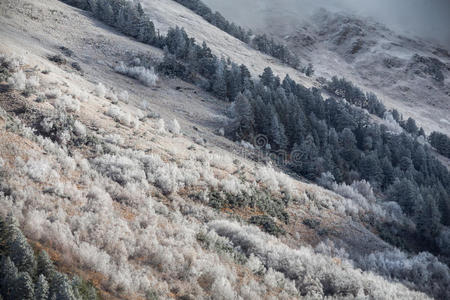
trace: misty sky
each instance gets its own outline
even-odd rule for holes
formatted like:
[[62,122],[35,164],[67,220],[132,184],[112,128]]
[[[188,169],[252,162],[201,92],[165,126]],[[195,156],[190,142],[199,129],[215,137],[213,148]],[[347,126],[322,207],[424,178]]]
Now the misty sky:
[[450,0],[202,0],[206,3],[214,10],[218,10],[227,17],[240,24],[247,26],[259,26],[264,22],[265,18],[263,12],[276,7],[282,7],[298,14],[300,19],[320,7],[324,7],[333,10],[340,10],[351,11],[357,14],[371,17],[378,21],[387,25],[392,28],[412,36],[416,35],[437,40],[447,48],[450,49]]

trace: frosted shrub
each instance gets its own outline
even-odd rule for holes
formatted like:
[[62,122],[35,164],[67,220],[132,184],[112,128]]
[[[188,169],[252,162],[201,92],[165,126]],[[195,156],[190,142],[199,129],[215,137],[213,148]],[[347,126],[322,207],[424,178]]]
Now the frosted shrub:
[[179,135],[181,132],[181,127],[176,119],[173,119],[170,123],[169,121],[168,128],[169,132],[170,132],[175,135]]
[[60,92],[62,91],[56,88],[52,89],[49,89],[45,92],[45,96],[49,99],[55,99],[61,97],[62,93]]
[[117,134],[109,134],[104,137],[104,138],[106,142],[117,145],[121,145],[124,144],[125,141],[121,135]]
[[127,66],[122,62],[120,62],[115,68],[115,72],[134,78],[138,80],[142,83],[147,86],[153,86],[157,83],[158,77],[153,68],[149,69],[146,68],[141,66],[133,66],[129,67]]
[[217,277],[219,278],[216,278],[211,288],[211,292],[213,300],[234,300],[236,296],[234,291],[230,283],[226,278],[222,277]]
[[[332,185],[332,190],[336,192],[338,194],[346,198],[346,199],[350,199],[354,201],[357,206],[358,207],[364,210],[369,210],[369,204],[367,200],[368,199],[365,199],[363,195],[362,195],[351,186],[349,186],[344,183],[340,184],[334,183]],[[348,212],[353,211],[349,206],[347,210]]]
[[262,167],[257,169],[255,173],[255,178],[257,181],[262,183],[273,192],[278,192],[282,191],[288,195],[288,196],[292,196],[296,195],[296,191],[294,185],[293,180],[286,175],[276,171],[271,167]]
[[86,128],[82,123],[77,120],[74,123],[73,128],[74,126],[73,131],[76,135],[81,137],[86,136]]
[[123,91],[118,94],[118,99],[123,102],[126,103],[128,103],[129,99],[129,95],[127,91]]
[[230,155],[225,155],[214,153],[212,154],[208,154],[204,157],[200,158],[208,162],[213,167],[223,170],[230,171],[232,168],[233,164],[233,160]]
[[94,91],[95,95],[101,98],[104,98],[106,94],[106,88],[102,83],[98,83],[97,86],[96,86]]
[[68,112],[78,112],[80,109],[80,104],[78,100],[70,96],[64,95],[56,100],[55,105],[55,107],[61,110],[64,110]]
[[92,164],[97,171],[104,175],[121,184],[125,184],[135,182],[143,182],[146,178],[146,176],[142,166],[137,160],[133,160],[126,156],[112,155],[107,154],[92,160]]
[[396,134],[401,134],[403,131],[403,129],[397,122],[394,118],[391,112],[385,112],[384,117],[384,124],[388,129],[391,133]]
[[158,120],[157,124],[157,128],[159,133],[164,133],[165,131],[165,123],[164,118],[163,120],[162,118]]
[[375,202],[376,200],[373,190],[373,189],[370,184],[370,183],[365,180],[360,180],[362,181],[354,181],[351,185],[352,188],[354,189],[364,197],[371,202]]
[[49,164],[48,161],[42,159],[40,160],[31,159],[25,164],[24,169],[25,173],[32,179],[37,182],[45,182],[51,179],[54,179],[59,177],[58,175],[52,168]]
[[25,74],[22,70],[20,70],[12,75],[8,80],[8,84],[10,84],[14,89],[19,90],[25,90],[27,80]]
[[30,76],[26,82],[26,88],[33,89],[38,88],[40,85],[40,81],[38,76]]
[[318,184],[326,188],[331,189],[332,187],[332,185],[335,181],[335,179],[331,172],[325,172],[327,173],[322,173],[320,178],[317,181]]
[[105,113],[106,115],[111,117],[117,122],[118,122],[123,125],[132,128],[137,128],[139,124],[139,122],[135,117],[131,116],[131,114],[123,112],[118,106],[117,106],[112,105]]

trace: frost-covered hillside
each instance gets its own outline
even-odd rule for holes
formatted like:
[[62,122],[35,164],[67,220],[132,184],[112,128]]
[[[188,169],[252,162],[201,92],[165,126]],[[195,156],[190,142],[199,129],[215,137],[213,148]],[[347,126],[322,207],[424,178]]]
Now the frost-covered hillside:
[[[6,300],[14,298],[10,286],[17,286],[19,295],[39,294],[35,276],[46,274],[49,287],[45,299],[316,299],[330,298],[395,299],[444,299],[449,296],[450,272],[447,265],[428,252],[406,254],[392,245],[379,232],[388,226],[410,234],[416,227],[395,202],[377,202],[372,186],[364,180],[355,180],[352,184],[338,183],[323,177],[323,188],[297,176],[291,176],[270,162],[270,156],[245,142],[233,142],[224,136],[224,127],[230,125],[229,103],[218,99],[200,87],[156,73],[151,66],[162,59],[165,51],[137,41],[96,19],[93,14],[54,0],[6,0],[0,2],[0,223],[0,253],[2,265],[0,291]],[[256,51],[213,26],[182,6],[170,0],[145,0],[143,6],[162,33],[170,26],[180,26],[201,42],[205,40],[215,53],[247,65],[255,79],[268,65],[280,76],[287,75],[309,88],[317,84],[308,77]],[[48,252],[58,271],[68,275],[58,277],[42,272],[42,265],[28,262],[33,250]],[[33,249],[22,243],[14,247],[3,237],[13,234],[21,237],[16,228],[21,229]],[[80,282],[89,282],[98,293],[76,293],[82,289]],[[442,231],[442,241],[449,241],[448,232]],[[28,263],[27,274],[23,272],[24,261]]]

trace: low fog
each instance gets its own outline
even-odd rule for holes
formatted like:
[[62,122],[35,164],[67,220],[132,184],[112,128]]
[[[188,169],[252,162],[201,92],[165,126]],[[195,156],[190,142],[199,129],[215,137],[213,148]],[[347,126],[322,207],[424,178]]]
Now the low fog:
[[267,22],[268,12],[282,9],[298,15],[300,19],[314,12],[317,8],[322,7],[334,11],[343,11],[352,12],[358,15],[371,17],[377,21],[385,24],[391,28],[409,36],[418,36],[435,40],[450,50],[450,0],[379,0],[375,1],[369,0],[261,0],[257,1],[251,0],[204,0],[204,2],[211,6],[213,10],[218,10],[225,16],[238,23],[248,27],[259,28],[263,28]]

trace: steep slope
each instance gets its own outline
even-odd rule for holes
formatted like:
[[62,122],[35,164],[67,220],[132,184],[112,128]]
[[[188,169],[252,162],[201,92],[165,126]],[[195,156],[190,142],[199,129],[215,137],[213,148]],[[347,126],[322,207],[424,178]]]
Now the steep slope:
[[[94,20],[89,14],[54,0],[44,0],[37,3],[33,1],[6,1],[1,3],[0,34],[2,41],[0,52],[13,80],[2,82],[0,90],[0,166],[6,175],[1,178],[0,211],[3,216],[11,212],[19,221],[28,239],[54,251],[58,269],[70,269],[102,289],[104,299],[124,298],[137,299],[157,297],[193,299],[278,298],[367,296],[379,299],[427,299],[426,295],[415,290],[433,293],[427,286],[429,281],[414,285],[414,276],[399,279],[403,283],[391,282],[381,269],[356,263],[356,257],[365,257],[372,251],[382,254],[397,251],[370,231],[370,216],[381,216],[387,221],[402,220],[402,216],[386,215],[382,205],[367,202],[362,198],[344,198],[324,189],[294,179],[252,159],[267,160],[259,152],[244,148],[214,133],[228,121],[224,113],[227,105],[193,86],[175,79],[161,78],[155,86],[149,87],[113,71],[118,61],[146,52],[156,59],[161,57],[161,51],[130,39]],[[292,78],[308,82],[292,69],[281,66],[213,28],[171,1],[160,1],[146,7],[157,19],[162,30],[174,21],[199,39],[206,34],[215,50],[246,63],[253,62],[255,73],[270,64],[276,72],[289,72]],[[448,269],[431,256],[407,257],[396,253],[411,266],[405,273],[414,274],[424,266],[435,276],[439,270],[448,278]],[[261,221],[260,228],[275,233],[277,228],[287,233],[276,238],[249,224],[251,220]],[[288,214],[291,221],[286,224],[268,215],[273,212]],[[447,282],[442,280],[435,289],[445,290]],[[335,248],[329,239],[344,243]],[[59,53],[61,59],[47,57]],[[82,69],[72,67],[75,61]]]

